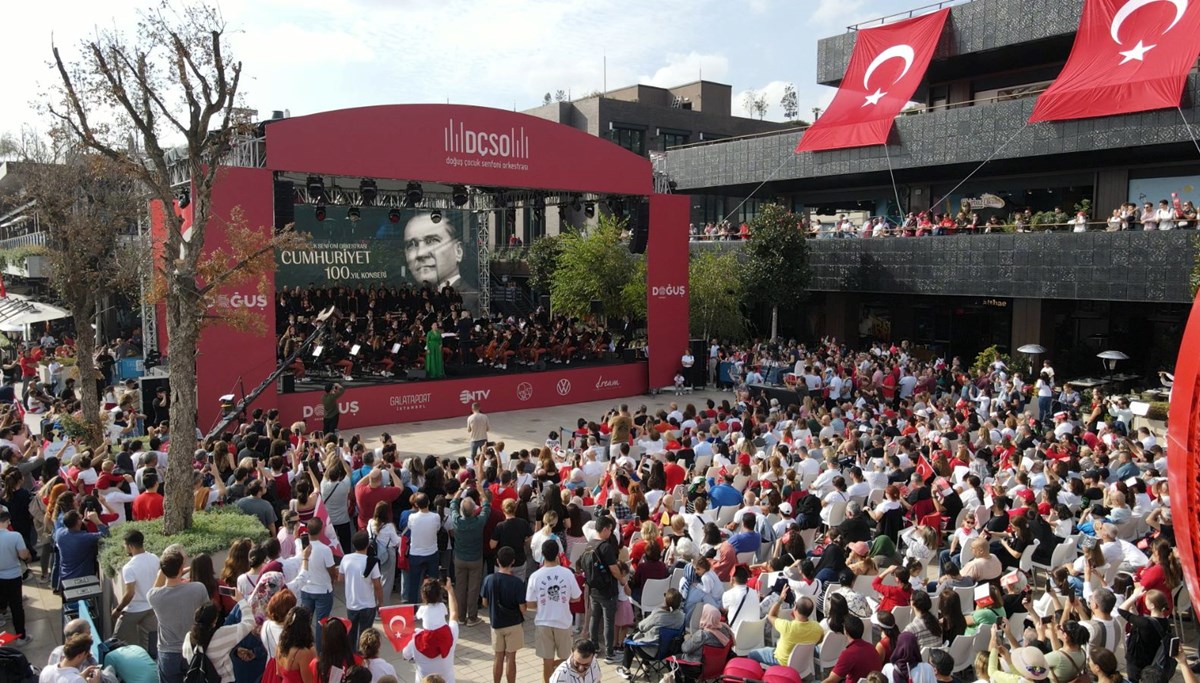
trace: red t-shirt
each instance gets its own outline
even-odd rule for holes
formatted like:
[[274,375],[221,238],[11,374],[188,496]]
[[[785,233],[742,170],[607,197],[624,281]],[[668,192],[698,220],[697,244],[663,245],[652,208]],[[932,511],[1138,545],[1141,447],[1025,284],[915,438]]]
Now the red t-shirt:
[[881,669],[879,656],[874,646],[862,639],[854,639],[849,643],[838,657],[832,672],[842,677],[842,681],[856,681],[866,678],[870,673],[880,671]]
[[664,471],[666,478],[666,492],[672,492],[676,486],[683,484],[686,479],[686,470],[678,464],[669,462],[664,467]]
[[163,496],[159,493],[147,491],[138,495],[133,503],[133,519],[136,521],[141,521],[157,519],[162,517],[164,513],[164,509]]
[[37,360],[31,356],[27,355],[19,358],[18,363],[23,378],[36,376],[37,372]]
[[380,502],[393,503],[399,496],[401,492],[400,488],[392,486],[381,486],[375,489],[369,486],[368,479],[364,477],[355,488],[355,497],[358,507],[358,516],[359,528],[366,528],[374,513],[375,506]]
[[493,497],[492,506],[498,508],[502,507],[504,501],[508,499],[518,500],[518,492],[512,487],[503,487],[498,483],[490,485],[489,489],[492,493]]

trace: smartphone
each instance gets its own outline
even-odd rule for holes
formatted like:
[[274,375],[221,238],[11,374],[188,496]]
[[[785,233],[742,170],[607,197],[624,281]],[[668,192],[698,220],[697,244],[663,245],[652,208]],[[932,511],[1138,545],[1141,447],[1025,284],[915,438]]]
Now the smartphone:
[[1167,645],[1168,655],[1172,659],[1178,656],[1180,650],[1181,642],[1179,637],[1171,637],[1168,641]]
[[307,549],[311,543],[309,535],[307,533],[300,536],[300,541],[302,549]]
[[218,588],[220,595],[231,597],[235,597],[235,589],[231,587],[223,585],[220,585]]
[[444,583],[448,580],[448,569],[444,567],[439,569],[439,582]]

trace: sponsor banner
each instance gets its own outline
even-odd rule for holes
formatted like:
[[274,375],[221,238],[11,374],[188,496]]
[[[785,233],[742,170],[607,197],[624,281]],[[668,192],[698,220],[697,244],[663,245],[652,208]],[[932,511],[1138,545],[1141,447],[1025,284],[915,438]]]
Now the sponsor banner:
[[[566,370],[556,369],[542,372],[349,388],[339,399],[340,428],[344,429],[465,416],[469,414],[471,403],[478,403],[485,412],[499,412],[620,398],[642,394],[647,390],[646,366],[643,362]],[[278,403],[285,422],[302,418],[311,429],[319,429],[324,415],[320,391],[278,395]]]
[[688,196],[655,194],[650,197],[650,218],[653,228],[650,232],[646,255],[647,261],[647,328],[649,344],[649,379],[651,387],[660,388],[672,385],[675,374],[681,366],[681,358],[688,349],[689,329],[688,258],[685,250],[689,224],[690,201]]

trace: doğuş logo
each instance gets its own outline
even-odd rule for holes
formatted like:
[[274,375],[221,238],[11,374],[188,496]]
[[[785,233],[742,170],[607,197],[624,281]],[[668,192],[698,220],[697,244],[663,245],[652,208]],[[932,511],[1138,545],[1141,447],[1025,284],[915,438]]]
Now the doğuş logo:
[[683,296],[686,294],[686,287],[681,285],[667,285],[665,286],[654,286],[652,289],[652,296],[659,297]]
[[231,295],[217,295],[216,300],[217,306],[223,308],[260,308],[265,309],[268,305],[268,297],[264,294],[245,294],[235,293]]
[[474,401],[485,400],[490,394],[490,390],[482,390],[472,391],[464,389],[459,396],[460,403],[469,404]]
[[[314,406],[304,406],[302,409],[302,418],[306,419],[310,417],[324,418],[325,414],[323,405],[319,404]],[[340,414],[358,414],[360,407],[358,401],[350,401],[348,402],[338,402],[338,409]]]
[[528,382],[521,382],[515,390],[520,401],[528,401],[532,397],[534,389],[532,384]]
[[565,396],[569,394],[572,387],[569,379],[563,378],[558,381],[556,385],[556,391],[561,396]]
[[523,127],[511,129],[507,132],[492,132],[471,130],[466,128],[463,122],[455,123],[454,119],[450,119],[448,124],[444,129],[444,148],[447,153],[471,154],[483,157],[496,157],[518,159],[529,159],[529,142]]

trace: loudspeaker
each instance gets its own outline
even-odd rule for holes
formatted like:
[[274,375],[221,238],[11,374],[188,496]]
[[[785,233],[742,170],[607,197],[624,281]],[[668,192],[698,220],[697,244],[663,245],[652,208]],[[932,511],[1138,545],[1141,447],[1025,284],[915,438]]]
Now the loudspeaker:
[[706,387],[708,352],[706,339],[692,339],[688,341],[691,354],[695,360],[688,379],[689,385],[695,388]]
[[274,191],[274,209],[275,221],[274,225],[277,232],[290,223],[294,222],[295,203],[294,196],[294,183],[286,180],[276,180]]
[[416,368],[418,369],[411,369],[407,371],[407,379],[426,379],[426,371],[423,369]]
[[630,363],[637,361],[637,353],[636,349],[627,348],[622,351],[622,358],[623,362]]
[[285,394],[294,393],[295,391],[295,376],[292,372],[288,371],[279,376],[278,381],[278,391]]
[[597,299],[593,299],[590,303],[590,311],[592,315],[600,316],[604,315],[604,305],[602,300]]
[[647,248],[649,224],[649,203],[641,199],[634,206],[629,218],[630,224],[630,242],[629,247],[632,254],[644,254]]

